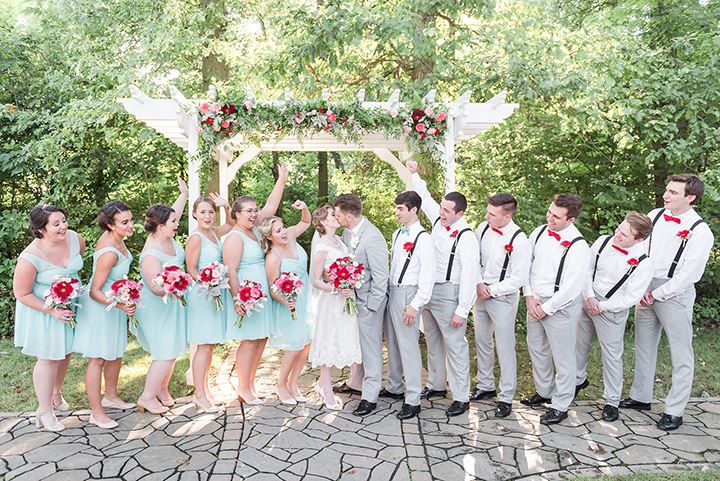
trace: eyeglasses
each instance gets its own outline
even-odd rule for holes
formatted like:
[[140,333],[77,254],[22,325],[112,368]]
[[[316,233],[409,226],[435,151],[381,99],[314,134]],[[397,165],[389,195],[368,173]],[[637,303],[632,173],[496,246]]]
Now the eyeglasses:
[[249,209],[242,209],[241,212],[244,212],[250,214],[255,213],[259,213],[260,209],[258,208],[251,208]]

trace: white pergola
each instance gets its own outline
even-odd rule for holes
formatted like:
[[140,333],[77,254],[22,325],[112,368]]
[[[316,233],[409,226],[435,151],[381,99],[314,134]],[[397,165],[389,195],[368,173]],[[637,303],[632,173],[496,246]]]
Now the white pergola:
[[[328,133],[318,132],[308,138],[299,138],[290,136],[264,141],[258,145],[250,142],[239,133],[217,144],[214,155],[219,164],[220,195],[227,198],[229,185],[242,165],[250,161],[263,151],[371,151],[379,158],[393,166],[406,186],[410,188],[410,174],[404,164],[413,154],[408,148],[404,137],[389,138],[382,134],[370,132],[363,136],[359,142],[343,143]],[[150,98],[135,86],[130,86],[131,97],[118,99],[125,109],[136,118],[157,131],[187,152],[189,161],[189,204],[200,195],[200,166],[195,156],[198,150],[197,115],[192,107],[196,102],[188,100],[176,89],[171,86],[169,98]],[[455,189],[455,151],[460,144],[508,118],[519,105],[505,102],[506,92],[502,92],[482,103],[470,103],[471,91],[466,91],[458,98],[447,105],[447,125],[444,136],[444,155],[443,162],[446,192]],[[367,108],[379,108],[394,112],[404,105],[400,100],[400,91],[396,89],[385,102],[366,102],[364,89],[356,95],[360,105]],[[260,102],[279,105],[292,99],[287,91],[284,100]],[[436,93],[433,89],[423,99],[429,103],[434,102]],[[252,91],[248,90],[245,99],[256,102]],[[190,216],[189,228],[191,232],[195,227],[195,220]],[[212,86],[208,95],[214,100],[216,90]],[[327,102],[328,92],[323,89],[322,98]]]

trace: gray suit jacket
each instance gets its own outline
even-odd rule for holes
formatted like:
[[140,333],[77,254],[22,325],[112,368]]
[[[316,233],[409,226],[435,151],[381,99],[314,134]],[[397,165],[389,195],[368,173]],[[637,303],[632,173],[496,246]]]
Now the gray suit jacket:
[[[386,300],[389,275],[389,266],[388,261],[389,255],[386,241],[378,228],[366,218],[358,234],[360,240],[354,252],[355,260],[365,265],[365,276],[362,286],[356,292],[358,304],[374,312],[382,308]],[[341,240],[352,250],[351,242],[352,234],[350,229],[345,228]]]

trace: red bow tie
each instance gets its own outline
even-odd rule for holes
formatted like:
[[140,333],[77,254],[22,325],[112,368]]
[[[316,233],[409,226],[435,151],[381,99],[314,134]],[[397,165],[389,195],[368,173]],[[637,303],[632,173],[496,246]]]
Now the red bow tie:
[[663,214],[665,221],[670,222],[674,222],[678,224],[682,223],[681,222],[681,219],[665,214]]
[[624,249],[613,244],[612,247],[623,254],[626,255],[628,254],[628,251]]
[[558,241],[560,241],[561,238],[559,234],[558,233],[548,229],[547,232],[549,236],[553,237]]
[[503,232],[499,229],[493,227],[492,230],[493,231],[502,236],[503,234]]

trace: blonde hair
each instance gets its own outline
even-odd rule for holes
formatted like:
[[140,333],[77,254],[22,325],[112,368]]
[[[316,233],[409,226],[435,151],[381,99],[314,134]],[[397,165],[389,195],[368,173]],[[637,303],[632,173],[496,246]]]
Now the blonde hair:
[[261,235],[261,239],[260,243],[263,250],[267,254],[271,250],[272,246],[272,242],[270,239],[272,232],[274,223],[278,221],[282,222],[282,219],[276,216],[272,216],[267,218],[263,219],[259,226],[257,227]]
[[325,235],[326,231],[325,227],[320,223],[327,219],[330,210],[334,210],[332,206],[326,204],[317,208],[312,214],[311,219],[311,224],[320,235]]

